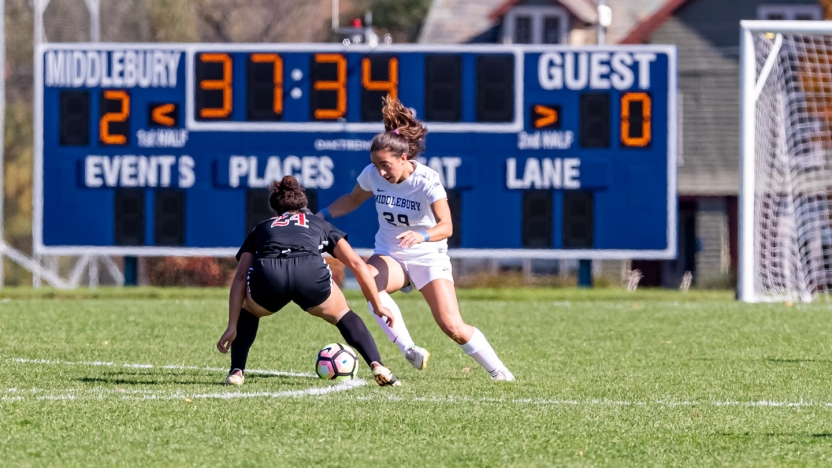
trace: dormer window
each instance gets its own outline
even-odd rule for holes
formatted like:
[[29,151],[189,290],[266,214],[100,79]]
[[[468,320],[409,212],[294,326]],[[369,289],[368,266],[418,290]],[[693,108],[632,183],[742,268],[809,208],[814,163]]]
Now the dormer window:
[[564,9],[553,6],[520,6],[509,11],[504,18],[502,43],[519,44],[567,44],[568,24],[568,15]]
[[757,11],[758,19],[765,20],[821,20],[821,10],[819,6],[815,5],[759,5]]

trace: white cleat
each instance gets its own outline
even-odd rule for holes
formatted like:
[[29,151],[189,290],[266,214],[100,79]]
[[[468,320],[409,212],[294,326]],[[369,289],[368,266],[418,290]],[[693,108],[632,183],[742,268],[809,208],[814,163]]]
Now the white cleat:
[[426,368],[430,357],[430,353],[425,349],[419,346],[413,345],[405,351],[405,358],[415,369],[422,370]]
[[492,381],[507,381],[511,382],[515,381],[513,374],[506,368],[500,369],[493,372],[491,376]]
[[379,386],[401,386],[402,384],[392,373],[389,369],[383,366],[376,362],[372,362],[372,371],[374,379]]
[[227,377],[225,381],[225,385],[234,386],[241,386],[244,382],[244,377],[243,372],[240,368],[236,368],[230,372]]

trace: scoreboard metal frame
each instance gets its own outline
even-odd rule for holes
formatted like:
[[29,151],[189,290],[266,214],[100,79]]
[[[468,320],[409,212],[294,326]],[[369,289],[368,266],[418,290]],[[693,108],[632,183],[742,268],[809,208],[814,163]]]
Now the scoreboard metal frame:
[[[658,114],[666,116],[666,121],[652,126],[665,129],[666,157],[662,184],[666,184],[666,210],[655,215],[664,217],[663,245],[653,248],[504,248],[493,246],[482,248],[451,248],[448,253],[453,257],[468,258],[499,256],[508,257],[578,259],[675,259],[677,246],[677,188],[676,177],[677,143],[677,75],[675,47],[654,45],[589,47],[549,46],[462,45],[458,46],[404,45],[371,47],[334,44],[196,44],[65,43],[40,45],[35,55],[35,69],[33,243],[35,253],[42,255],[97,255],[184,256],[198,255],[229,256],[235,254],[238,244],[216,246],[100,245],[89,243],[44,243],[44,171],[62,170],[55,167],[44,168],[44,138],[57,136],[44,134],[45,104],[45,62],[47,53],[65,51],[90,51],[109,52],[121,50],[147,51],[162,50],[183,52],[183,58],[177,67],[184,68],[184,103],[182,129],[193,135],[215,132],[247,135],[258,134],[283,135],[287,138],[310,133],[329,133],[335,138],[369,139],[384,128],[380,122],[332,121],[271,121],[199,120],[196,115],[196,59],[201,53],[324,54],[491,54],[513,57],[513,117],[510,121],[492,122],[433,122],[428,119],[428,157],[433,147],[430,134],[456,134],[461,138],[492,137],[496,135],[525,133],[533,119],[527,112],[534,113],[539,108],[524,100],[528,70],[527,55],[536,54],[605,53],[612,55],[623,50],[638,53],[652,53],[667,56],[666,96],[651,96],[650,92],[629,94],[647,95],[644,107],[638,106],[647,122],[646,133],[650,132],[650,104],[655,97],[666,105]],[[539,122],[556,120],[559,128],[562,119],[559,106],[541,110],[545,115],[537,117]],[[558,154],[582,157],[579,150],[570,146]],[[365,151],[352,155],[369,164],[369,155]],[[360,253],[369,253],[371,245],[358,245]],[[627,125],[622,106],[621,127]],[[558,171],[568,171],[566,167],[558,166]],[[240,243],[245,233],[241,230],[239,237]],[[349,191],[339,188],[339,195]],[[104,88],[82,88],[90,91]],[[518,155],[506,153],[505,158]],[[239,154],[248,154],[244,148]],[[78,205],[77,210],[88,209]],[[92,127],[95,119],[90,115]],[[652,149],[665,151],[665,147]]]

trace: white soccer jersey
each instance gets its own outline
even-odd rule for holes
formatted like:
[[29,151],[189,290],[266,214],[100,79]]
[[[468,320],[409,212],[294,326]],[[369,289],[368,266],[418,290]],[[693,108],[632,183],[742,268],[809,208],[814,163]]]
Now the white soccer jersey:
[[378,215],[379,229],[375,238],[375,252],[402,260],[413,261],[430,254],[447,252],[447,240],[421,243],[406,249],[399,247],[398,235],[409,230],[417,231],[429,229],[437,224],[431,206],[435,201],[448,198],[446,192],[440,181],[438,173],[430,168],[416,161],[411,161],[415,167],[414,172],[406,179],[398,184],[391,184],[381,176],[373,164],[368,165],[358,177],[357,182],[363,190],[373,192],[373,199]]

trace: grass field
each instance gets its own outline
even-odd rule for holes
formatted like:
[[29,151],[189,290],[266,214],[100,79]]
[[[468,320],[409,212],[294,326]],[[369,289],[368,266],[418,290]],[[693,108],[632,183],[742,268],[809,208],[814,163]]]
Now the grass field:
[[519,380],[514,383],[495,383],[438,330],[419,294],[396,295],[415,339],[434,353],[427,371],[411,369],[370,318],[358,296],[350,295],[353,308],[367,320],[387,363],[405,383],[401,388],[378,388],[363,366],[360,381],[339,385],[310,377],[318,347],[340,339],[337,329],[292,307],[262,322],[250,359],[246,383],[241,389],[221,386],[229,359],[213,348],[225,324],[227,293],[223,290],[112,290],[67,292],[0,290],[0,466],[556,466],[827,465],[832,462],[832,306],[822,301],[809,305],[742,305],[727,292],[528,290],[475,290],[459,292],[464,318],[481,329]]

